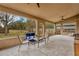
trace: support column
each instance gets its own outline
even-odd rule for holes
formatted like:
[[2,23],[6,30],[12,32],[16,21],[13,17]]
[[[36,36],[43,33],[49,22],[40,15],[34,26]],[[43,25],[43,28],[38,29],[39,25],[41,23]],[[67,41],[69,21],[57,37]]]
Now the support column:
[[62,35],[63,33],[63,23],[61,23],[61,26],[60,31]]
[[79,33],[79,20],[77,20],[76,23],[76,33]]
[[37,35],[38,45],[38,49],[39,47],[39,21],[37,20],[35,21],[36,25],[36,31],[35,29],[36,33],[35,34]]
[[43,36],[45,40],[45,46],[46,44],[47,38],[46,37],[47,33],[45,33],[46,31],[45,26],[45,22],[43,22],[42,25]]
[[[79,34],[79,19],[77,19],[76,22],[76,32],[74,33]],[[79,39],[79,35],[75,35],[75,39]]]
[[39,35],[39,21],[37,20],[35,21],[36,25],[36,35]]
[[42,29],[44,37],[45,35],[45,22],[42,23]]
[[54,23],[54,34],[56,34],[56,23]]

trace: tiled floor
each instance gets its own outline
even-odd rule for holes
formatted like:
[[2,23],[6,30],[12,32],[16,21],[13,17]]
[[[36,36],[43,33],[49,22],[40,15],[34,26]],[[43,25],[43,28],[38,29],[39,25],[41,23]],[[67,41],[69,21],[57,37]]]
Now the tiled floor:
[[8,49],[2,50],[0,51],[0,55],[3,56],[19,56],[17,55],[26,56],[73,56],[74,54],[74,40],[72,39],[73,40],[69,39],[65,40],[67,39],[63,40],[65,39],[61,40],[63,39],[59,39],[57,40],[52,38],[52,36],[51,36],[47,44],[46,43],[46,46],[44,42],[40,43],[40,47],[38,49],[37,47],[37,43],[34,47],[34,45],[30,45],[29,48],[26,44],[21,46],[19,53],[18,50],[18,46],[13,47]]

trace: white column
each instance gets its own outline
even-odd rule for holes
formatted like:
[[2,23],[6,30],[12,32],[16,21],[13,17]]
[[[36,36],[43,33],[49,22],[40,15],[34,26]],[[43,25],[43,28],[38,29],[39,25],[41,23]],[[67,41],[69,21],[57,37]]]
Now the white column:
[[36,25],[36,35],[40,34],[39,33],[39,21],[37,20],[35,21]]
[[54,34],[56,34],[56,22],[54,25]]
[[46,37],[47,33],[45,33],[46,31],[45,26],[45,22],[43,22],[42,25],[42,29],[44,38],[46,38],[45,41],[45,46],[46,44],[47,39],[46,41],[47,38]]
[[37,20],[35,21],[36,25],[36,31],[35,29],[36,33],[35,34],[37,35],[38,45],[38,49],[39,47],[39,21]]
[[61,23],[61,26],[60,31],[62,35],[63,33],[63,23]]
[[79,33],[79,20],[77,20],[76,23],[76,33]]
[[43,22],[42,25],[43,34],[45,37],[45,22]]
[[[79,20],[77,18],[76,23],[76,29],[75,33],[77,33],[75,34],[79,33]],[[76,34],[75,38],[76,39],[78,39],[78,36]]]

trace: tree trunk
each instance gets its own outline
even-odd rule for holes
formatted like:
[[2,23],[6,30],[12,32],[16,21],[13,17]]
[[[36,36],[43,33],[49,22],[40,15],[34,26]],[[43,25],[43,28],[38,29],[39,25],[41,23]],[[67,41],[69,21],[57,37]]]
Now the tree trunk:
[[8,33],[8,28],[9,27],[5,26],[5,35],[9,34]]
[[8,33],[8,23],[7,25],[8,22],[7,17],[7,13],[5,17],[6,18],[5,25],[5,35],[9,34]]

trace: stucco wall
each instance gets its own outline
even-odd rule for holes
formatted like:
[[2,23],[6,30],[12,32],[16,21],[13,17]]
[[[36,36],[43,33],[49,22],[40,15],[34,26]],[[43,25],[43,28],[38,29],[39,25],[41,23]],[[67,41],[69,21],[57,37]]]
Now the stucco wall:
[[19,39],[17,38],[8,38],[10,39],[0,40],[0,49],[2,49],[14,46],[19,44]]

